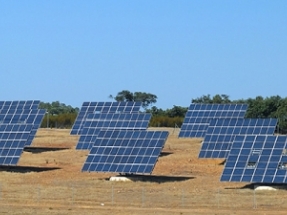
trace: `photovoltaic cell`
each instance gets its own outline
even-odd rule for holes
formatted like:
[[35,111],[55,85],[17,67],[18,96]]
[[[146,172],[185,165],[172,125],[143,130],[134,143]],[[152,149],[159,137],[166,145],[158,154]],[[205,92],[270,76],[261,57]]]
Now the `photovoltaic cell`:
[[17,101],[0,101],[0,109],[32,109],[38,109],[39,107],[40,101],[38,100],[21,100]]
[[142,103],[140,102],[84,102],[81,108],[73,126],[71,130],[70,134],[75,135],[79,135],[85,121],[86,117],[89,113],[128,113],[139,112]]
[[81,171],[110,172],[132,174],[151,174],[152,170],[153,170],[161,151],[168,136],[168,131],[142,131],[120,130],[101,130],[93,146]]
[[91,149],[97,138],[98,133],[103,129],[108,129],[112,130],[115,129],[120,130],[118,129],[133,130],[146,130],[148,126],[149,122],[151,118],[151,114],[147,113],[99,113],[95,114],[88,114],[85,120],[76,149]]
[[209,124],[212,119],[229,118],[244,118],[247,108],[247,104],[191,104],[185,116],[185,118],[180,130],[179,137],[204,137]]
[[34,139],[38,129],[40,128],[42,121],[46,113],[46,110],[44,109],[38,109],[36,114],[33,114],[33,110],[27,119],[26,123],[29,124],[31,123],[33,126],[28,139],[26,143],[26,146],[30,146],[32,143],[33,139]]
[[33,125],[21,124],[0,124],[0,165],[16,165],[21,155],[27,141],[30,135]]
[[244,136],[236,136],[231,148],[230,152],[227,158],[221,179],[221,181],[246,182],[259,183],[287,183],[287,136],[258,135],[248,135]]
[[205,135],[199,155],[199,158],[227,158],[229,152],[232,144],[236,135],[255,135],[266,134],[273,135],[275,131],[277,123],[277,119],[268,119],[215,119],[211,120]]
[[5,123],[9,124],[18,123],[41,123],[43,117],[43,113],[44,115],[46,111],[43,109],[13,109],[7,110],[4,109],[0,110],[0,123]]

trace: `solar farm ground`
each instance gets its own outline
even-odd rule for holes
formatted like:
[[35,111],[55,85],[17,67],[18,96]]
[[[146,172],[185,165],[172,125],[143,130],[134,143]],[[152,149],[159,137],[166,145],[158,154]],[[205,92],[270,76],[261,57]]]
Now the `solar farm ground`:
[[272,191],[254,191],[254,185],[246,183],[231,183],[219,181],[223,168],[222,159],[197,159],[201,144],[201,139],[178,139],[178,130],[166,128],[160,128],[160,130],[169,130],[170,134],[163,151],[151,176],[135,177],[129,182],[113,182],[107,179],[117,174],[105,173],[94,173],[80,172],[89,151],[79,151],[75,150],[78,137],[69,135],[70,130],[40,129],[30,148],[24,150],[17,167],[8,168],[0,167],[0,214],[107,214],[124,215],[135,214],[143,215],[150,214],[274,214],[286,214],[287,206],[286,201],[287,191],[283,189]]

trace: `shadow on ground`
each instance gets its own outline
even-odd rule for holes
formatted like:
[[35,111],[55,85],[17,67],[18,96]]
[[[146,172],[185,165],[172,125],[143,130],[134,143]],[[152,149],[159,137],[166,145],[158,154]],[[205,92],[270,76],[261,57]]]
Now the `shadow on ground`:
[[36,153],[34,154],[39,153],[54,151],[57,151],[71,149],[67,147],[62,148],[64,147],[60,148],[56,147],[25,147],[24,150],[25,152]]
[[219,165],[225,165],[226,161],[227,160],[223,160],[220,164],[219,162]]
[[60,169],[62,168],[56,167],[41,167],[25,166],[0,166],[0,172],[3,171],[7,172],[20,173],[38,172],[41,172],[55,170]]
[[167,156],[173,154],[172,152],[161,152],[159,156],[162,157]]

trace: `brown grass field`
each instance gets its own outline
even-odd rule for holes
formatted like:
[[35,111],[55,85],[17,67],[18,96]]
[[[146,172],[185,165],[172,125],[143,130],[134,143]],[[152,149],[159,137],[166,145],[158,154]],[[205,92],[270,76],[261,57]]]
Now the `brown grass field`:
[[0,214],[126,214],[124,215],[135,214],[143,215],[150,214],[274,214],[287,214],[287,206],[286,202],[287,191],[282,189],[274,191],[254,191],[253,185],[244,183],[228,183],[219,181],[223,169],[222,160],[202,159],[197,159],[202,139],[178,139],[178,130],[167,128],[159,128],[163,130],[169,130],[170,134],[160,157],[151,175],[134,178],[128,182],[113,182],[108,179],[116,174],[107,173],[80,172],[89,151],[79,151],[75,150],[78,137],[69,135],[70,130],[62,129],[40,129],[30,148],[24,151],[17,166],[8,168],[0,167]]

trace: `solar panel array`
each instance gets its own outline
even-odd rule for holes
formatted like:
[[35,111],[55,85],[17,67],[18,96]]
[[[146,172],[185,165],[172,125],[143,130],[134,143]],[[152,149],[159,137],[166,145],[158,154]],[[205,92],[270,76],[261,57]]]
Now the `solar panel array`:
[[227,118],[244,118],[247,108],[247,104],[191,104],[185,116],[179,135],[179,137],[204,137],[209,124],[212,119]]
[[266,134],[273,135],[276,128],[277,123],[277,119],[273,119],[217,119],[211,120],[209,125],[199,154],[199,158],[227,158],[232,144],[234,139],[236,135],[250,135],[254,134],[257,135],[262,134]]
[[249,135],[245,136],[236,136],[228,157],[221,177],[221,181],[245,182],[262,183],[287,183],[287,136],[258,135]]
[[209,104],[191,104],[185,118],[180,132],[178,137],[205,137],[199,154],[199,158],[227,158],[223,172],[221,177],[221,181],[247,182],[260,183],[287,183],[287,136],[275,136],[274,134],[277,124],[277,119],[249,119],[243,118],[247,109],[247,104],[242,104],[238,105],[232,104],[217,105]]
[[84,102],[70,134],[76,134],[80,135],[76,149],[85,149],[90,151],[86,161],[83,166],[82,171],[95,172],[111,172],[129,174],[146,174],[151,173],[156,163],[168,135],[168,131],[147,131],[148,125],[151,118],[151,113],[140,113],[141,102]]
[[84,102],[81,108],[77,117],[70,133],[72,135],[77,135],[81,134],[82,127],[86,117],[89,113],[128,113],[139,112],[141,106],[141,102]]
[[30,145],[32,142],[39,127],[47,110],[38,109],[40,101],[36,100],[34,101],[0,101],[0,165],[16,165],[25,146]]
[[88,114],[85,120],[78,143],[75,149],[91,149],[97,138],[99,132],[103,129],[123,129],[142,130],[146,130],[148,126],[149,122],[151,118],[151,114],[147,113],[97,113],[95,114]]
[[102,130],[98,135],[95,143],[92,148],[82,169],[82,171],[109,172],[132,174],[150,174],[152,171],[157,161],[159,155],[168,136],[168,131],[149,131],[115,130]]

